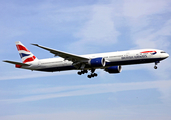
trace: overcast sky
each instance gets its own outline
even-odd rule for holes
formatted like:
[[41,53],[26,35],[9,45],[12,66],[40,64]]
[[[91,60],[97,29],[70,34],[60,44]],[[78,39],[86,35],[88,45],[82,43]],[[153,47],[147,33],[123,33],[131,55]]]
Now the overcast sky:
[[[0,61],[6,60],[12,60],[22,62],[15,45],[15,41],[20,41],[39,59],[55,57],[54,55],[44,50],[31,45],[30,43],[36,43],[59,50],[79,55],[84,54],[118,51],[145,48],[151,48],[162,49],[171,55],[171,0],[79,0],[28,0],[0,0]],[[109,74],[102,70],[97,70],[98,76],[89,80],[86,75],[78,76],[76,71],[72,71],[48,73],[24,70],[15,68],[14,65],[0,62],[0,120],[9,120],[13,119],[20,120],[57,120],[125,120],[170,120],[171,116],[170,112],[171,110],[171,65],[170,58],[160,62],[157,70],[154,70],[154,63],[139,65],[123,66],[121,74]]]

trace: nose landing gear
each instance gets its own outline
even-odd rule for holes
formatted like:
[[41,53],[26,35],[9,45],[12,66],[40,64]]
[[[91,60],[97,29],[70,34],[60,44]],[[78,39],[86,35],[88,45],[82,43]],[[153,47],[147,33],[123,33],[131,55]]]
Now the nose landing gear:
[[157,65],[159,62],[160,61],[156,61],[155,64],[154,69],[157,69]]
[[157,66],[154,66],[154,69],[157,69]]

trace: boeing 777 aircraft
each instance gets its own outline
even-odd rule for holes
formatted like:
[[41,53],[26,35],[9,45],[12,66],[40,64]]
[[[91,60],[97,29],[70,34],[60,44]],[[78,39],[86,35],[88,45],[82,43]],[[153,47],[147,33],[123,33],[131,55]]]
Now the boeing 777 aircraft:
[[89,71],[92,73],[87,76],[89,78],[97,76],[97,72],[96,74],[95,72],[96,69],[102,69],[107,72],[110,73],[120,73],[121,71],[121,66],[124,65],[138,64],[147,63],[155,63],[155,64],[154,68],[157,69],[157,64],[162,60],[166,59],[170,55],[168,54],[162,50],[154,49],[145,49],[133,50],[116,52],[100,53],[96,54],[82,55],[76,55],[64,52],[46,47],[36,44],[31,44],[38,47],[39,47],[48,51],[56,56],[60,56],[57,58],[42,59],[40,60],[33,55],[19,40],[17,43],[16,41],[16,46],[18,50],[22,60],[22,62],[18,62],[6,60],[4,62],[15,64],[16,68],[20,68],[39,71],[52,72],[56,71],[75,70],[79,70],[77,74],[81,75],[88,72]]

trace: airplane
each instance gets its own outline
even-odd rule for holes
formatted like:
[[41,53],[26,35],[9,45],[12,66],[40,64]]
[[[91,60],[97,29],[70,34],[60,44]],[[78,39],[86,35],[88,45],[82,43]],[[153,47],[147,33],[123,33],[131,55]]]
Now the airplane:
[[85,73],[92,72],[86,77],[90,78],[98,76],[95,72],[96,69],[102,69],[107,72],[111,74],[118,73],[120,73],[123,65],[141,64],[148,63],[155,63],[155,64],[154,68],[157,69],[157,65],[160,61],[165,59],[169,57],[169,54],[163,51],[164,50],[152,49],[145,49],[133,50],[114,52],[102,53],[94,54],[82,55],[78,55],[72,54],[57,50],[46,47],[36,44],[31,44],[33,45],[48,51],[56,56],[60,56],[58,57],[51,58],[45,59],[40,59],[40,60],[36,57],[19,41],[15,42],[17,48],[20,56],[22,60],[22,62],[18,62],[6,60],[2,61],[8,63],[15,64],[16,69],[17,68],[21,68],[31,70],[41,71],[48,72],[60,71],[73,70],[78,70],[78,75],[81,75]]

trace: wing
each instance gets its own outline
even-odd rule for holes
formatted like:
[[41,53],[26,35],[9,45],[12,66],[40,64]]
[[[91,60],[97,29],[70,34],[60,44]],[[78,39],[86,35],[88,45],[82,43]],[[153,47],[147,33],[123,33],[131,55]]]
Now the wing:
[[38,47],[39,47],[48,51],[56,56],[59,56],[67,60],[74,62],[86,62],[90,59],[87,58],[72,54],[68,53],[53,49],[38,45],[39,44],[31,44]]
[[7,62],[8,63],[20,65],[25,66],[31,66],[28,64],[23,63],[12,61],[5,60],[2,62]]

